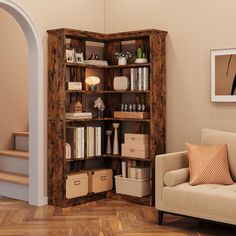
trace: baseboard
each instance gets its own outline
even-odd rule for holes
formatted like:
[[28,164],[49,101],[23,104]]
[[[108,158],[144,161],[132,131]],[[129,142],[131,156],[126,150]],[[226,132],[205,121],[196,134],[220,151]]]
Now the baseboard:
[[44,205],[48,205],[48,197],[47,196],[43,198],[43,203]]

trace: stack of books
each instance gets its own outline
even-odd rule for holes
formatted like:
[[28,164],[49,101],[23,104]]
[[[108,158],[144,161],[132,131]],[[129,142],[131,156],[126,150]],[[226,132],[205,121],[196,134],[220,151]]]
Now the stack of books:
[[79,119],[77,120],[86,119],[92,119],[92,113],[90,112],[72,112],[70,113],[66,113],[66,119],[70,119],[74,120],[75,118],[75,120]]
[[70,145],[71,149],[71,158],[74,159],[81,159],[87,157],[100,156],[101,154],[101,127],[67,127],[66,132],[66,142]]
[[139,67],[137,68],[131,68],[131,75],[130,88],[132,92],[134,90],[145,91],[149,89],[149,68],[147,67]]
[[85,59],[84,64],[88,65],[101,66],[108,66],[108,62],[104,60],[86,60]]

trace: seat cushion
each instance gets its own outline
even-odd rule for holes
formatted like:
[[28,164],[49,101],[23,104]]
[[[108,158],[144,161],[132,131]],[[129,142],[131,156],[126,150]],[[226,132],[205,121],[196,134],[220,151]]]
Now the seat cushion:
[[[225,219],[232,218],[232,222],[236,223],[236,184],[230,185],[226,185],[208,184],[193,186],[192,187],[188,182],[172,187],[164,187],[163,192],[163,201],[164,205],[168,207],[169,212],[172,208],[174,213],[177,209],[181,209],[181,214],[184,214],[208,219],[215,220],[219,220],[219,218]],[[211,216],[216,216],[215,219]]]
[[190,175],[190,181],[189,181],[191,185],[206,184],[233,184],[233,181],[230,175],[229,168],[227,150],[227,144],[207,145],[198,145],[186,143],[186,147],[188,152],[189,163]]
[[228,154],[229,166],[232,179],[236,182],[236,133],[231,132],[227,132],[215,130],[208,129],[204,129],[202,130],[201,139],[201,143],[207,145],[221,144],[223,143],[227,144],[228,150]]

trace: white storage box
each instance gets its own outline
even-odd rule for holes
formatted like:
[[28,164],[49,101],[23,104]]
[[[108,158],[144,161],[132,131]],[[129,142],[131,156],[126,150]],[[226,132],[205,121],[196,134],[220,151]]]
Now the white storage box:
[[88,193],[88,174],[86,173],[77,173],[75,174],[71,174],[67,175],[66,186],[66,198],[69,199],[81,196],[87,195]]
[[150,191],[149,184],[149,180],[141,180],[128,178],[124,178],[120,175],[116,176],[115,175],[116,193],[121,194],[129,195],[138,197],[142,197],[148,195],[149,195]]

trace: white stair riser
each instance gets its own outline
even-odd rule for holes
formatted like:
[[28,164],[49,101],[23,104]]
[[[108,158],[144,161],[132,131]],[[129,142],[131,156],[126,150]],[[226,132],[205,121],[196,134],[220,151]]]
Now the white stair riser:
[[28,153],[29,149],[29,137],[27,136],[15,136],[15,150],[22,151],[27,151]]
[[28,200],[29,191],[28,186],[20,185],[6,182],[0,181],[0,196],[10,197],[11,198],[25,201],[29,201]]
[[11,157],[5,156],[7,157],[1,157],[0,160],[0,170],[4,171],[17,173],[24,174],[28,175],[29,171],[28,164],[28,160],[26,159],[22,159]]

